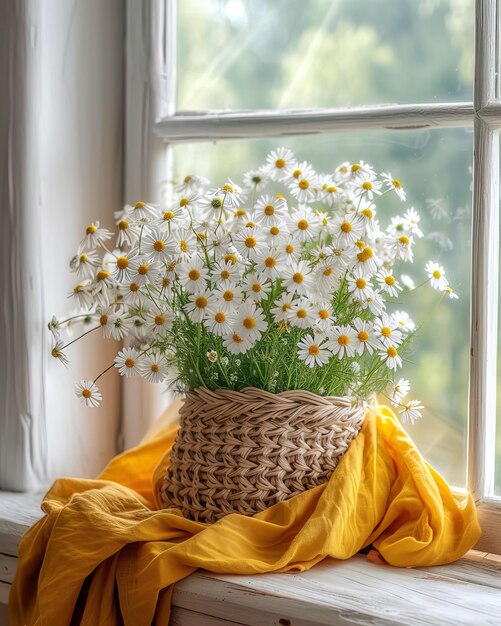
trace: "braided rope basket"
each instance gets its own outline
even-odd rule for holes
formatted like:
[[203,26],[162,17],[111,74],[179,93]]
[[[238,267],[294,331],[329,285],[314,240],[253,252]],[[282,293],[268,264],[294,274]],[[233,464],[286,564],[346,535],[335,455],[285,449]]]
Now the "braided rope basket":
[[355,404],[349,397],[322,397],[308,391],[290,391],[274,394],[254,388],[247,388],[239,392],[228,390],[211,391],[205,388],[198,388],[188,393],[180,412],[180,428],[171,453],[171,462],[161,489],[161,497],[165,508],[179,508],[184,516],[199,521],[213,523],[226,514],[235,512],[246,515],[252,515],[276,503],[328,481],[339,460],[361,428],[365,411],[364,403]]

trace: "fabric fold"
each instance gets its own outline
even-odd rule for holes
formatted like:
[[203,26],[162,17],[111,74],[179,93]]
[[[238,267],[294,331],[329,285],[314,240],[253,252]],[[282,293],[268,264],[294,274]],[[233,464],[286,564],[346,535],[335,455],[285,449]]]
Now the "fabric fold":
[[231,514],[211,526],[184,519],[177,511],[158,509],[157,491],[166,469],[177,426],[166,428],[141,445],[113,459],[98,480],[62,478],[56,481],[41,504],[46,516],[26,533],[19,548],[19,565],[10,596],[11,626],[85,625],[165,626],[168,622],[173,584],[201,567],[212,572],[250,575],[265,572],[304,571],[327,556],[343,560],[372,545],[385,561],[397,567],[441,565],[458,559],[478,541],[480,534],[473,498],[454,496],[446,482],[424,460],[390,409],[383,407],[369,410],[363,427],[328,482],[251,517]]

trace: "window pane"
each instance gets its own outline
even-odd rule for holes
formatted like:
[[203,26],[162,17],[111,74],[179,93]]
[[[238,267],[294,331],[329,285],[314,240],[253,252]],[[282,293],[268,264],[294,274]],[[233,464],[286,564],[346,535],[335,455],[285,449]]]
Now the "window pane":
[[424,264],[431,259],[444,264],[461,299],[454,301],[447,299],[430,314],[439,299],[438,293],[426,286],[410,294],[402,295],[396,308],[408,309],[417,324],[428,318],[404,372],[413,384],[412,398],[419,398],[426,406],[425,417],[407,429],[427,459],[453,484],[464,487],[466,480],[466,435],[468,391],[469,337],[470,238],[471,212],[470,172],[472,149],[472,134],[462,129],[434,131],[392,131],[270,140],[266,139],[178,145],[174,147],[174,176],[178,180],[188,174],[197,173],[208,177],[216,186],[228,176],[238,182],[244,172],[261,164],[270,150],[283,144],[291,148],[298,159],[310,161],[318,172],[329,171],[345,160],[357,161],[362,158],[375,166],[378,171],[389,171],[403,180],[409,201],[403,204],[387,196],[377,206],[384,225],[404,207],[413,206],[420,212],[426,236],[415,249],[416,254],[414,265],[406,264],[404,272],[412,276],[417,286],[425,279]]
[[439,102],[472,100],[473,44],[473,0],[401,0],[390,2],[386,0],[248,0],[184,0],[178,2],[178,110],[331,107],[384,103]]

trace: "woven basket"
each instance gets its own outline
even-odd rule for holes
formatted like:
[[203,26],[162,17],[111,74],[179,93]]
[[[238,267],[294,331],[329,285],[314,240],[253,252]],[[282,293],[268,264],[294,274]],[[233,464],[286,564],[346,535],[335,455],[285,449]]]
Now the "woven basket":
[[354,404],[351,399],[339,397],[322,397],[307,391],[290,391],[274,394],[254,388],[247,388],[239,392],[228,390],[211,391],[204,388],[199,388],[188,393],[180,412],[180,428],[171,453],[171,461],[160,493],[166,508],[179,508],[184,516],[199,521],[213,523],[226,514],[235,512],[246,515],[252,515],[278,502],[326,482],[362,425],[365,409],[363,404]]

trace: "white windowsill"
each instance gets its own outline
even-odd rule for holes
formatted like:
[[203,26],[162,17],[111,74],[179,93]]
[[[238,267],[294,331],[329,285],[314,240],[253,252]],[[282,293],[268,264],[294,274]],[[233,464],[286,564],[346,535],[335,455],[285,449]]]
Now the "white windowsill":
[[[175,626],[256,625],[305,626],[363,624],[420,626],[424,623],[447,625],[467,624],[498,625],[501,612],[501,557],[473,551],[452,565],[418,569],[400,569],[370,562],[364,556],[358,555],[347,561],[324,560],[308,572],[300,574],[266,574],[254,576],[217,575],[199,571],[175,585],[171,623]],[[31,524],[41,517],[39,506],[41,496],[34,494],[15,494],[0,492],[0,603],[6,603],[10,587],[17,565],[17,547],[21,536]]]

